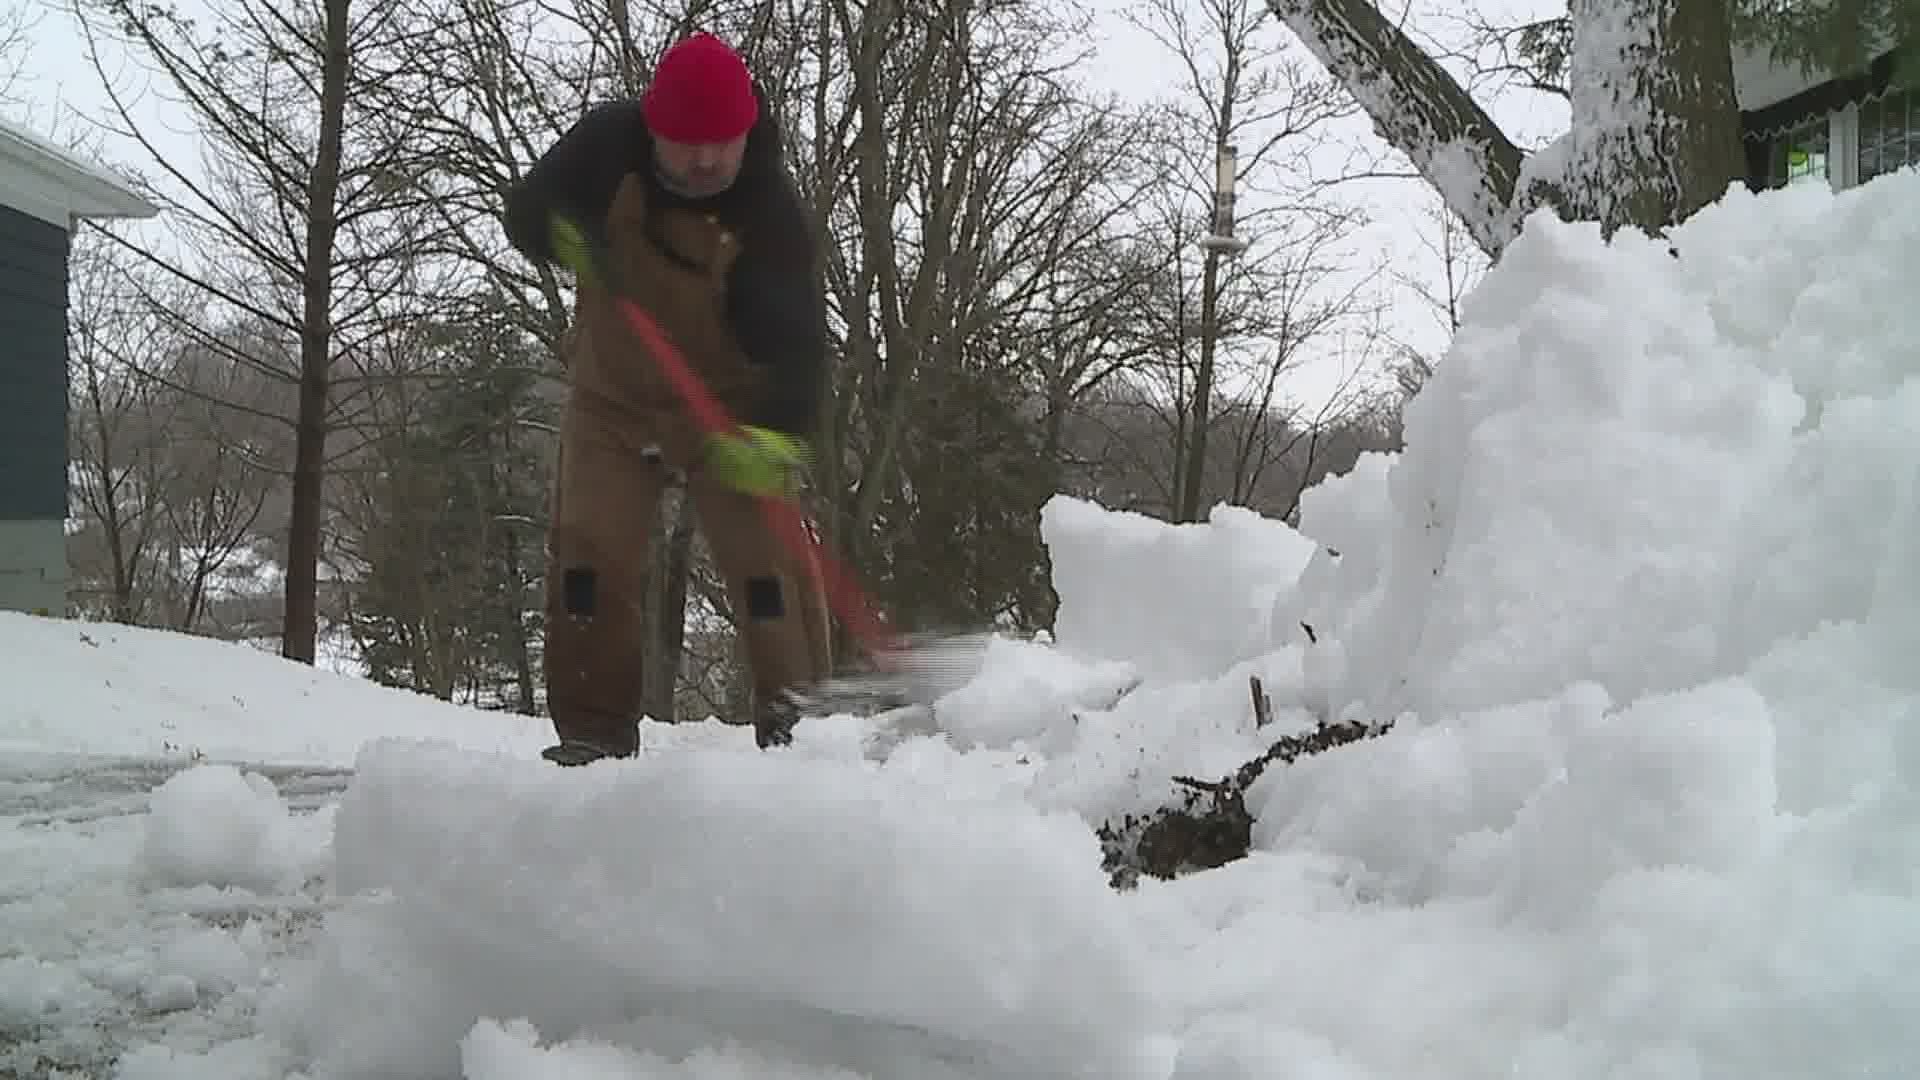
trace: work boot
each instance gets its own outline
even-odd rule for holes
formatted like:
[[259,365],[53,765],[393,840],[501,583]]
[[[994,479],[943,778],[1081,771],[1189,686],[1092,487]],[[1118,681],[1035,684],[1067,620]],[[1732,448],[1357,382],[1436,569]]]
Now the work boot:
[[801,716],[801,705],[790,692],[783,690],[772,694],[765,702],[756,702],[753,722],[757,747],[762,749],[790,745],[793,739],[793,730]]
[[637,756],[637,750],[629,751],[614,750],[585,740],[564,740],[542,751],[542,758],[564,767],[582,766],[606,758],[625,758]]

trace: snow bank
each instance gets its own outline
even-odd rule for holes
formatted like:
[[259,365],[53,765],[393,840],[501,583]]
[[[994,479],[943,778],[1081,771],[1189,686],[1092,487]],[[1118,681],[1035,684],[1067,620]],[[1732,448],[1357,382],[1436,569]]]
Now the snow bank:
[[1469,710],[1548,696],[1577,681],[1594,680],[1620,703],[1741,673],[1775,647],[1831,623],[1888,615],[1901,608],[1918,537],[1911,530],[1920,398],[1911,343],[1920,326],[1912,288],[1920,276],[1920,221],[1908,205],[1920,180],[1906,172],[1838,197],[1801,188],[1758,197],[1738,191],[1692,220],[1666,243],[1625,235],[1603,248],[1590,228],[1538,217],[1468,303],[1465,322],[1440,372],[1407,411],[1405,460],[1307,495],[1301,531],[1340,551],[1315,555],[1298,590],[1276,606],[1276,629],[1304,620],[1335,642],[1316,652],[1317,679],[1329,707],[1370,712]]
[[290,661],[260,649],[167,631],[0,612],[0,673],[9,685],[8,705],[0,711],[0,753],[78,753],[317,765],[347,765],[367,740],[386,736],[451,738],[476,748],[534,752],[552,739],[544,719],[476,711]]
[[[1674,232],[1669,245],[1626,235],[1604,248],[1591,229],[1538,217],[1473,297],[1455,346],[1407,415],[1408,448],[1307,495],[1300,529],[1324,545],[1272,614],[1275,639],[1304,647],[1301,699],[1330,715],[1400,720],[1395,732],[1270,774],[1250,795],[1263,857],[1238,870],[1283,897],[1206,946],[1224,959],[1282,949],[1306,965],[1279,978],[1245,969],[1244,1021],[1209,1020],[1211,1054],[1315,1045],[1355,1075],[1736,1076],[1905,1075],[1919,1059],[1920,951],[1920,633],[1920,358],[1911,345],[1920,333],[1920,173],[1908,171],[1838,196],[1799,188],[1757,198],[1739,191]],[[1335,991],[1342,1015],[1301,1000],[1300,987],[1357,967],[1354,950],[1385,948],[1405,967],[1444,964],[1466,972],[1419,1002],[1425,1036],[1362,1045],[1357,1033],[1406,1015],[1406,995]],[[1305,920],[1299,905],[1332,903],[1331,881],[1378,913]],[[1298,1030],[1255,1035],[1253,1018],[1289,1014]],[[1434,1059],[1439,1031],[1477,1033]]]
[[834,1045],[840,1060],[874,1076],[928,1075],[946,1059],[994,1075],[1159,1077],[1156,1004],[1121,901],[1106,888],[1094,839],[1077,818],[1043,814],[1015,800],[946,795],[916,779],[856,763],[698,750],[566,773],[538,761],[477,755],[446,747],[379,744],[367,750],[337,819],[335,886],[348,894],[378,890],[392,898],[355,907],[335,927],[322,965],[285,1007],[293,1035],[318,1052],[323,1076],[445,1076],[463,1036],[495,1049],[511,1031],[470,1030],[478,1020],[527,1020],[547,1036],[568,1037],[621,1021],[635,1009],[801,1055]]

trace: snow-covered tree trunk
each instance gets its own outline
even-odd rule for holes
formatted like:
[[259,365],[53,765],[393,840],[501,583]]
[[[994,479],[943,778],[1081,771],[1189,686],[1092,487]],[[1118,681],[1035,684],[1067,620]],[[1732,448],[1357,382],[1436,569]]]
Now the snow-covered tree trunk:
[[1609,233],[1625,223],[1657,232],[1718,197],[1742,170],[1725,0],[1571,0],[1573,116],[1569,134],[1532,158],[1524,154],[1452,76],[1379,11],[1373,0],[1267,0],[1269,8],[1354,96],[1384,138],[1406,155],[1487,254],[1496,258],[1533,208],[1548,204],[1564,216],[1600,220]]
[[1744,170],[1733,81],[1729,23],[1724,0],[1570,0],[1573,45],[1568,65],[1572,112],[1565,176],[1559,177],[1570,211],[1581,218],[1598,220],[1607,234],[1628,225],[1656,232],[1716,200]]

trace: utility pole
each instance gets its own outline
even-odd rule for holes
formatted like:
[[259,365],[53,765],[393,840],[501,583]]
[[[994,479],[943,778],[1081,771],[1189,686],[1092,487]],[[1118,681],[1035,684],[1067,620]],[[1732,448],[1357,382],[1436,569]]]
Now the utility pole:
[[1237,147],[1224,141],[1217,146],[1213,213],[1210,233],[1199,242],[1205,253],[1201,305],[1201,351],[1190,413],[1190,440],[1185,462],[1185,474],[1179,486],[1180,504],[1176,509],[1176,520],[1186,522],[1200,521],[1202,483],[1205,469],[1210,403],[1214,380],[1214,363],[1218,332],[1218,298],[1222,259],[1237,256],[1246,250],[1250,243],[1235,234],[1234,208],[1237,179]]

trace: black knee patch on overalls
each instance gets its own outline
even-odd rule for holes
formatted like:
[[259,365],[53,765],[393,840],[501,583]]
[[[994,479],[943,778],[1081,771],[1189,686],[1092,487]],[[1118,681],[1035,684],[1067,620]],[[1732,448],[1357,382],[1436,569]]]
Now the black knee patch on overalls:
[[570,567],[564,571],[562,581],[563,606],[567,615],[589,617],[596,615],[597,601],[597,573],[592,567]]
[[783,592],[780,581],[774,577],[753,577],[746,580],[746,604],[749,617],[761,619],[775,619],[783,617],[785,613]]

